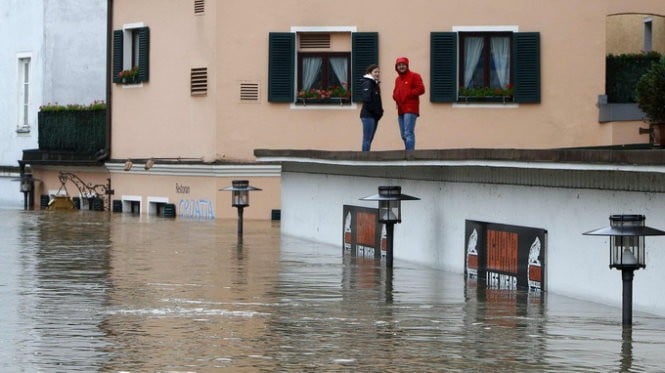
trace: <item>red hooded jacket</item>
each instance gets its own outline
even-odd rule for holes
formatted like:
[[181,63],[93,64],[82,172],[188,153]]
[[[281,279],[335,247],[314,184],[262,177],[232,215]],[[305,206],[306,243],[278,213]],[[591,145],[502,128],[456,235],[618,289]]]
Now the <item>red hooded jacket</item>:
[[425,88],[421,76],[417,73],[413,72],[408,69],[409,61],[407,57],[399,57],[395,63],[395,68],[399,62],[407,65],[407,69],[404,73],[400,74],[399,71],[395,81],[395,85],[393,93],[393,98],[397,105],[398,114],[401,115],[408,113],[419,115],[419,96],[425,94]]

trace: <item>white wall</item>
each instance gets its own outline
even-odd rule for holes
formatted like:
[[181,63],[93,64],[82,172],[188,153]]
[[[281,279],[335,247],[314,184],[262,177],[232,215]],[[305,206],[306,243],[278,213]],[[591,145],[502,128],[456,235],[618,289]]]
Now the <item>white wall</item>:
[[[608,241],[606,237],[583,236],[582,233],[609,224],[609,216],[613,214],[645,214],[647,226],[665,229],[665,200],[662,193],[628,192],[594,189],[562,188],[475,183],[449,182],[377,178],[285,172],[282,181],[282,206],[281,225],[283,233],[342,246],[342,205],[347,204],[376,208],[376,203],[361,201],[357,199],[377,193],[378,185],[401,185],[403,193],[420,197],[420,201],[403,201],[402,206],[402,223],[395,226],[394,249],[395,265],[399,267],[401,261],[411,261],[462,274],[464,263],[465,219],[547,229],[548,233],[546,251],[546,287],[549,292],[621,307],[621,275],[619,271],[609,269]],[[665,315],[665,298],[661,297],[665,266],[665,237],[648,237],[646,241],[647,269],[636,271],[634,282],[634,310]]]
[[[96,100],[105,100],[106,42],[106,0],[1,0],[0,5],[0,75],[3,84],[0,90],[0,166],[18,167],[24,149],[38,149],[38,131],[37,114],[41,105],[48,103],[73,104],[88,104]],[[18,131],[19,105],[18,98],[19,90],[18,57],[30,57],[30,74],[29,131]],[[0,206],[23,206],[23,195],[19,193],[17,183],[6,177],[0,177]]]
[[61,104],[88,104],[96,100],[105,100],[106,45],[106,0],[44,0],[44,88],[43,103],[50,103],[57,102]]
[[[36,128],[38,107],[41,103],[42,87],[41,77],[43,73],[42,67],[43,19],[42,1],[5,0],[0,2],[0,68],[3,83],[0,92],[0,165],[13,166],[18,166],[17,160],[21,158],[23,149],[37,148],[37,132]],[[19,104],[18,99],[19,86],[18,77],[18,55],[24,56],[29,55],[31,59],[31,73],[29,122],[32,130],[28,133],[17,133]]]

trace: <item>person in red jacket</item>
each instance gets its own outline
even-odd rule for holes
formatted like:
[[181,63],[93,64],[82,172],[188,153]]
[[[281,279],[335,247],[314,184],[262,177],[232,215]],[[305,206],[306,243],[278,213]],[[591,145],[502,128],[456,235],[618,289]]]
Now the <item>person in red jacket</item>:
[[393,92],[393,98],[397,104],[398,116],[398,120],[401,136],[404,142],[406,150],[415,150],[415,126],[416,120],[419,116],[419,96],[425,94],[425,88],[420,74],[409,70],[409,60],[405,57],[400,57],[396,59],[395,68],[398,74],[395,80],[395,86]]

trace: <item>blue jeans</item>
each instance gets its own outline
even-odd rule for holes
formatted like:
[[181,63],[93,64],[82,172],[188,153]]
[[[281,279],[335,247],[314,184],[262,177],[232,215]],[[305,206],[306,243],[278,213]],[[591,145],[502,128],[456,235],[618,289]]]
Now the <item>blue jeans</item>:
[[363,130],[362,151],[369,151],[378,125],[378,121],[377,121],[372,117],[362,117],[361,119]]
[[401,137],[404,142],[406,150],[415,150],[415,133],[414,133],[417,115],[412,113],[406,113],[402,115],[398,115],[398,122],[399,124]]

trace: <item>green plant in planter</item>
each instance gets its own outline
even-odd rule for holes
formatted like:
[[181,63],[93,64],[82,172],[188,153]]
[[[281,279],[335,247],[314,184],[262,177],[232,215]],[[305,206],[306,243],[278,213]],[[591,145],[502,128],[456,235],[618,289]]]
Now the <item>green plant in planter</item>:
[[102,110],[106,109],[106,102],[99,100],[97,100],[88,105],[76,104],[70,104],[62,105],[57,103],[48,103],[39,107],[40,111],[44,112],[63,111],[77,111],[98,110]]
[[636,100],[640,109],[646,114],[647,121],[651,123],[665,123],[665,58],[661,58],[659,61],[652,64],[650,68],[639,80],[636,87]]
[[641,76],[636,86],[636,100],[640,109],[644,112],[646,116],[645,120],[649,123],[650,127],[651,143],[657,146],[665,146],[665,56],[658,61],[652,64],[645,74]]

